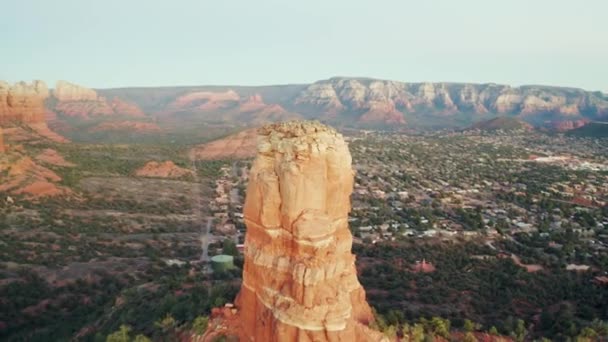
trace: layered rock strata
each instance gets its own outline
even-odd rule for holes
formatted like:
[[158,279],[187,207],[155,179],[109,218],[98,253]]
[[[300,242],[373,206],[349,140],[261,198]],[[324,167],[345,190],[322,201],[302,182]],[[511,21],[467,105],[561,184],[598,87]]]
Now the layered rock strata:
[[392,124],[406,124],[406,114],[441,115],[451,115],[459,113],[481,115],[491,113],[523,116],[528,121],[541,125],[547,116],[559,121],[584,119],[605,120],[608,116],[608,96],[600,92],[587,92],[579,89],[543,86],[531,86],[511,87],[507,85],[489,84],[435,83],[408,83],[376,79],[335,77],[327,80],[319,81],[307,86],[296,95],[293,104],[295,111],[311,117],[318,117],[318,112],[330,117],[347,117],[362,122],[382,122]]
[[334,130],[317,122],[294,121],[265,126],[258,131],[257,156],[252,165],[244,210],[247,231],[242,288],[235,302],[240,314],[239,338],[244,341],[381,341],[383,335],[366,327],[374,319],[371,310],[365,299],[365,293],[357,278],[355,266],[355,257],[351,252],[352,236],[348,227],[348,216],[354,177],[349,150],[341,135]]
[[0,125],[9,125],[14,123],[33,124],[45,124],[45,111],[44,101],[49,95],[48,89],[45,83],[41,81],[34,81],[30,84],[23,82],[18,82],[12,85],[0,80]]
[[4,143],[4,137],[3,132],[1,126],[0,129],[0,153],[4,153],[6,151],[6,147]]
[[91,116],[104,115],[124,115],[136,117],[143,117],[145,113],[134,103],[123,100],[119,97],[115,97],[110,101],[104,97],[99,95],[95,90],[78,85],[65,81],[58,81],[53,92],[53,97],[57,101],[53,110],[67,116],[87,118]]

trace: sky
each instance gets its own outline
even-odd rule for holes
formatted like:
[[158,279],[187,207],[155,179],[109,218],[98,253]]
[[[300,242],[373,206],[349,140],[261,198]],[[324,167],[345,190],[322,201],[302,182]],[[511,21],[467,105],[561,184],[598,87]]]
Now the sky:
[[608,92],[608,0],[249,0],[20,0],[3,2],[0,14],[0,80],[14,81],[42,79],[52,87],[57,80],[65,80],[95,88],[138,86],[207,85],[254,85],[307,83],[336,76],[358,76],[413,82],[491,82],[515,85],[540,84],[577,87]]

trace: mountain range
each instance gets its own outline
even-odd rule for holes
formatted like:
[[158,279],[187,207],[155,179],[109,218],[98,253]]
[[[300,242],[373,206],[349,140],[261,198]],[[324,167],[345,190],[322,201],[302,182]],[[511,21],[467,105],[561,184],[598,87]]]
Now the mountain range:
[[423,129],[464,127],[476,122],[500,116],[516,117],[534,126],[563,130],[574,129],[590,121],[604,121],[608,119],[608,95],[598,91],[592,92],[574,88],[529,85],[517,87],[497,84],[449,83],[411,83],[365,78],[336,77],[308,84],[261,86],[200,86],[93,89],[60,80],[51,91],[41,80],[30,83],[20,82],[13,85],[0,81],[0,126],[10,121],[41,122],[42,117],[59,122],[97,120],[121,120],[119,124],[106,125],[101,127],[149,128],[154,132],[156,120],[175,120],[248,125],[295,118],[316,119],[342,127],[403,128]]

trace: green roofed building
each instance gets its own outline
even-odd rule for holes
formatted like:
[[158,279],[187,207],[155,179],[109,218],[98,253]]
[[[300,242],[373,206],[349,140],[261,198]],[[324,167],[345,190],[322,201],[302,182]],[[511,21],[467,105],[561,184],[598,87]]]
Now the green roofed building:
[[229,255],[225,255],[224,254],[220,255],[212,256],[211,261],[211,265],[214,272],[223,272],[234,268],[234,260],[233,256]]

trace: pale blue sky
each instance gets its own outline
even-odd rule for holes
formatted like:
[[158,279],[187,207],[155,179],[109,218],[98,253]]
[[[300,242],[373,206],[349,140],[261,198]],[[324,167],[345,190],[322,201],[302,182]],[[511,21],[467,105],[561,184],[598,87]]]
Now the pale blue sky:
[[42,79],[52,84],[60,78],[93,87],[220,84],[260,85],[309,82],[334,76],[362,76],[409,81],[449,81],[563,85],[608,92],[608,1],[604,0],[305,0],[94,0],[14,0],[3,2],[0,11],[0,78],[10,81]]

